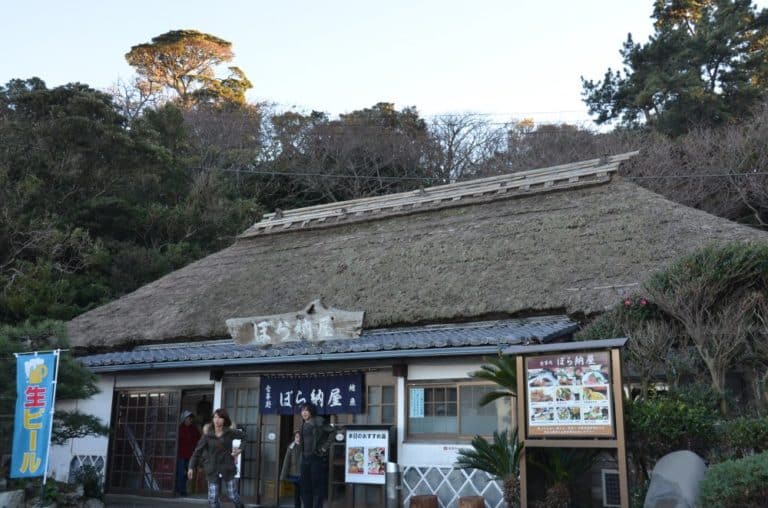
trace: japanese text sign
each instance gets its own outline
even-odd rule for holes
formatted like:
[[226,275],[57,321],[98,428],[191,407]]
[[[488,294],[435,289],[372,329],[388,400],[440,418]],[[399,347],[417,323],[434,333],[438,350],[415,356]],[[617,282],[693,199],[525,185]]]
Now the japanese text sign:
[[47,460],[55,394],[54,385],[56,360],[54,352],[29,355],[17,355],[17,395],[14,426],[12,461],[10,476],[14,478],[20,478],[44,476]]
[[385,429],[364,430],[352,429],[346,429],[345,469],[345,483],[385,484],[385,464],[389,459],[389,431]]
[[277,377],[265,376],[261,377],[260,402],[262,414],[279,414],[286,415],[298,413],[302,404],[311,403],[315,405],[318,414],[350,414],[363,412],[363,376],[361,372],[352,374],[304,377]]
[[526,357],[526,392],[527,398],[526,411],[528,437],[574,437],[578,436],[601,437],[613,437],[613,410],[611,402],[611,377],[610,354],[606,351],[591,352],[573,352],[541,356]]

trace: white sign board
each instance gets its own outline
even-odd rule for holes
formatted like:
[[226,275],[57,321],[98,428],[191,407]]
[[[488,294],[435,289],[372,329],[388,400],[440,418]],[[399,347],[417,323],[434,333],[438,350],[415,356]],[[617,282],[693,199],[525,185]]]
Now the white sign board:
[[377,484],[383,485],[385,481],[385,465],[390,456],[389,443],[389,429],[346,429],[345,467],[345,483]]
[[289,342],[307,341],[312,342],[335,339],[350,339],[360,337],[364,313],[355,311],[345,311],[333,308],[328,308],[318,299],[309,304],[301,311],[275,315],[227,319],[226,324],[230,334],[237,344],[254,344],[262,346],[274,345]]

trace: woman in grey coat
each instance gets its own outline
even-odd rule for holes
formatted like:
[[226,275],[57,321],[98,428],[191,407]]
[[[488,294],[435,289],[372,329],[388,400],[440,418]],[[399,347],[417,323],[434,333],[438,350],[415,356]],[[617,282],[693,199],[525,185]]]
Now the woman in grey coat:
[[289,481],[293,484],[294,490],[294,504],[295,508],[301,508],[300,480],[302,455],[301,450],[301,432],[297,430],[294,434],[294,439],[288,447],[286,451],[284,460],[280,476],[281,480]]

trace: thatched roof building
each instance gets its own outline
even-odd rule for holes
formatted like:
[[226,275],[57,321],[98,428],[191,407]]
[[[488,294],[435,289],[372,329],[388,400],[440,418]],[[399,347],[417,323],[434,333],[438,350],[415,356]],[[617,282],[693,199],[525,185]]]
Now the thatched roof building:
[[767,234],[673,202],[621,178],[619,164],[634,154],[623,155],[386,196],[300,209],[269,215],[249,229],[231,246],[172,273],[117,300],[79,316],[68,324],[73,347],[98,348],[227,337],[228,318],[290,312],[319,297],[334,308],[365,311],[364,329],[563,313],[578,317],[604,311],[626,294],[636,292],[648,275],[682,255],[710,243],[768,240]]

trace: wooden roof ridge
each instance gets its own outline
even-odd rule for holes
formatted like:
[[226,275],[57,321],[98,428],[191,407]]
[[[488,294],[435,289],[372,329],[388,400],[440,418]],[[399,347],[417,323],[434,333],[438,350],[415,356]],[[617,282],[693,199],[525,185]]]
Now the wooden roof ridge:
[[302,229],[310,229],[422,211],[451,206],[458,206],[478,201],[555,190],[610,181],[610,174],[617,172],[620,164],[638,153],[634,151],[584,161],[478,179],[452,183],[399,193],[338,202],[269,213],[239,236],[243,238]]

